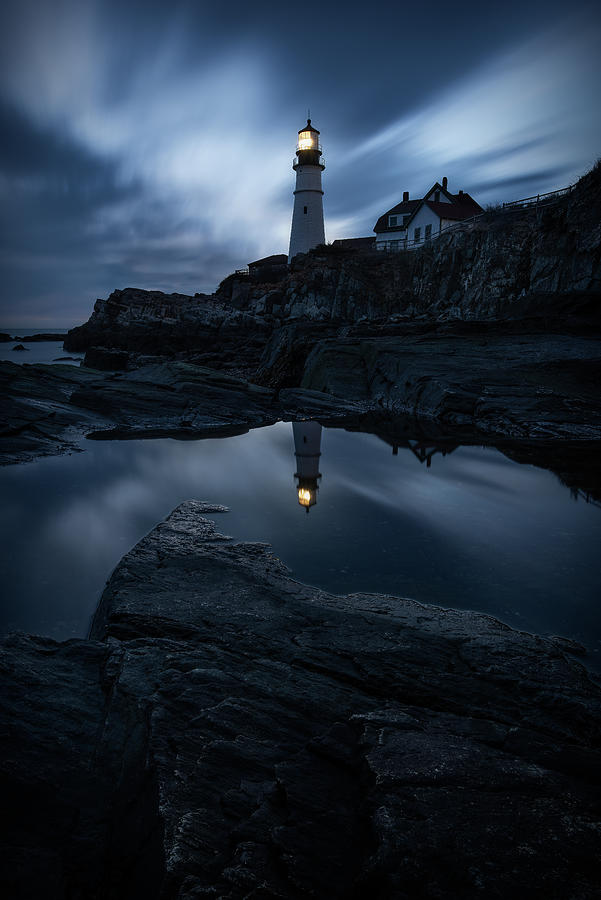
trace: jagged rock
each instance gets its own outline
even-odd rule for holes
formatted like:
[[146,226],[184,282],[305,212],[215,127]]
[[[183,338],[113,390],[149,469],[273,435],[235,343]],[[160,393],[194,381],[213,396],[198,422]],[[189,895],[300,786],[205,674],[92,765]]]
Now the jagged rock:
[[112,350],[101,347],[92,347],[86,351],[83,363],[84,366],[91,369],[113,371],[124,371],[128,369],[131,355],[126,351]]
[[600,688],[566,652],[565,643],[514,631],[488,616],[424,606],[410,600],[373,595],[333,596],[294,581],[265,544],[236,543],[220,534],[205,516],[216,509],[193,501],[183,504],[123,558],[108,583],[91,628],[91,640],[61,643],[17,636],[4,642],[1,704],[4,818],[9,824],[2,875],[6,896],[167,898],[320,897],[476,897],[593,898],[600,888],[599,799]]
[[251,425],[270,424],[278,417],[272,405],[275,392],[190,365],[175,363],[142,367],[132,372],[109,375],[85,368],[66,365],[36,365],[25,367],[5,362],[0,364],[0,386],[2,390],[3,421],[0,463],[21,462],[41,456],[78,450],[81,436],[88,435],[112,437],[205,436],[210,432],[218,433],[225,428],[242,433]]
[[0,393],[2,408],[0,432],[0,464],[30,461],[38,457],[79,451],[80,438],[86,433],[107,424],[103,419],[93,412],[75,408],[70,402],[73,391],[97,380],[103,376],[72,365],[21,365],[6,361],[0,363]]
[[375,338],[340,338],[322,341],[315,346],[306,363],[301,387],[326,392],[340,398],[352,398],[388,412],[391,416],[406,413],[460,428],[476,429],[482,433],[524,439],[600,440],[601,436],[601,410],[599,406],[599,385],[601,381],[601,339],[550,334],[516,334],[508,336],[493,328],[480,325],[466,333],[450,327],[431,334]]
[[101,353],[107,361],[107,351],[126,351],[131,354],[195,357],[193,361],[214,367],[243,370],[256,367],[270,329],[262,317],[225,305],[218,296],[172,294],[128,288],[113,292],[106,301],[98,300],[88,323],[69,331],[63,347],[68,351],[94,350],[98,358]]
[[311,418],[317,418],[324,424],[333,424],[341,419],[346,426],[354,418],[359,423],[365,418],[366,404],[334,397],[329,394],[314,390],[300,389],[282,389],[278,396],[284,418],[294,419]]
[[[66,349],[87,349],[86,365],[115,372],[115,376],[23,374],[2,370],[9,442],[2,460],[30,458],[33,452],[56,452],[71,445],[90,423],[115,436],[171,434],[202,435],[212,428],[244,429],[285,417],[316,415],[337,419],[372,411],[393,418],[408,414],[460,432],[471,440],[478,436],[533,440],[597,440],[601,435],[601,415],[598,398],[601,346],[598,339],[601,172],[599,165],[561,202],[545,209],[490,214],[415,253],[363,254],[322,247],[295,260],[287,279],[267,286],[241,276],[227,278],[215,295],[186,295],[127,289],[98,301],[88,323],[68,333]],[[47,387],[63,379],[57,398]],[[26,399],[25,383],[33,393]]]
[[301,344],[307,325],[384,323],[398,316],[444,321],[503,320],[535,317],[543,324],[573,318],[581,324],[592,321],[599,327],[601,302],[601,166],[596,166],[569,194],[554,205],[533,209],[489,212],[475,222],[462,225],[418,251],[391,254],[340,250],[337,246],[319,248],[294,260],[287,278],[275,285],[255,283],[251,278],[234,275],[225,280],[215,294],[189,296],[134,289],[115,291],[106,301],[97,300],[91,320],[67,334],[65,349],[80,350],[95,346],[146,353],[176,354],[193,352],[211,354],[218,343],[222,366],[237,366],[247,374],[259,367],[268,367],[275,333],[283,325],[297,324]]
[[28,348],[24,347],[21,343],[16,345],[11,349],[14,351],[28,351]]

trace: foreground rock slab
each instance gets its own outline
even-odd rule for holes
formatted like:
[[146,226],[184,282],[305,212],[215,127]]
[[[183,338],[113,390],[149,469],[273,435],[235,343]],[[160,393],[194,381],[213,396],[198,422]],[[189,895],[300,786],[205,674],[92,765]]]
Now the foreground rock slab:
[[601,691],[583,667],[568,656],[569,643],[517,632],[487,616],[420,605],[414,601],[375,595],[332,596],[293,580],[266,544],[236,543],[218,532],[207,514],[224,510],[193,501],[184,503],[124,557],[107,584],[91,628],[91,640],[61,643],[18,635],[5,641],[2,658],[3,793],[8,831],[2,877],[5,896],[192,898],[362,897],[387,898],[493,897],[588,898],[598,895],[601,868],[599,766]]

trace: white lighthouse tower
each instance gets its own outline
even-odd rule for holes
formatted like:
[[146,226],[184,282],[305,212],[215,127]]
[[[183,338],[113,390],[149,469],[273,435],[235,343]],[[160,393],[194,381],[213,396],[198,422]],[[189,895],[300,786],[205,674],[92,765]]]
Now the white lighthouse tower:
[[323,210],[323,193],[321,175],[326,163],[321,155],[321,147],[319,139],[320,132],[313,127],[309,117],[306,126],[299,131],[296,156],[293,162],[293,168],[296,173],[296,188],[294,192],[294,204],[290,240],[288,262],[298,253],[304,253],[316,246],[325,243],[325,236]]
[[318,422],[312,420],[293,423],[293,431],[297,471],[294,475],[297,480],[297,493],[298,503],[308,511],[311,506],[315,505],[317,501],[318,481],[321,477],[319,469],[320,450],[322,427]]

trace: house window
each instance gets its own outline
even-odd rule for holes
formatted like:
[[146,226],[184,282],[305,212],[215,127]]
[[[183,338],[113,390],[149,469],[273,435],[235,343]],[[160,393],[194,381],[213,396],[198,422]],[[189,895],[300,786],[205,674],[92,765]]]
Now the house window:
[[433,225],[429,224],[425,226],[425,240],[427,241],[431,239],[432,226]]
[[435,194],[434,198],[435,202],[440,202],[440,192],[439,190],[435,192]]
[[399,218],[395,215],[396,216],[389,216],[389,227],[392,227],[397,225],[397,218]]
[[419,242],[421,238],[421,227],[418,227],[414,229],[414,242]]
[[308,207],[306,206],[304,206],[304,214],[307,214],[308,210]]

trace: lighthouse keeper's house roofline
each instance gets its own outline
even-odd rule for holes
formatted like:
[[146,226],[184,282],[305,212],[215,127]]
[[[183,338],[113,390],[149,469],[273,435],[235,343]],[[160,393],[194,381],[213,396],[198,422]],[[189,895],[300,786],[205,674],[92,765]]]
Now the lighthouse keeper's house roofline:
[[[403,201],[380,216],[374,228],[376,235],[376,246],[385,247],[407,245],[414,246],[429,238],[449,224],[467,219],[482,212],[482,208],[468,193],[461,191],[454,195],[447,189],[447,179],[443,178],[442,184],[436,181],[422,199],[409,200],[408,191],[403,194]],[[409,233],[410,226],[415,234]]]

